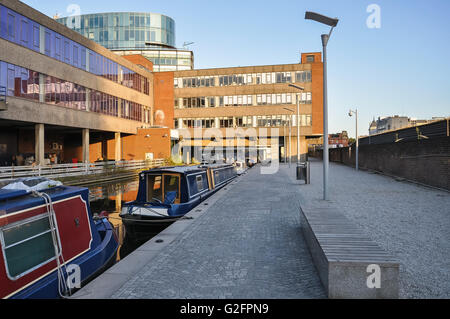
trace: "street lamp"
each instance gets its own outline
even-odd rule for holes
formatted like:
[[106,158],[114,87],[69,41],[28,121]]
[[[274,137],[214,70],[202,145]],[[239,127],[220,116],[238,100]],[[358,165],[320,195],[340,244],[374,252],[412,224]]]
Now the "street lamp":
[[324,200],[328,200],[328,180],[329,158],[328,131],[328,110],[327,87],[327,54],[326,47],[333,30],[337,25],[339,21],[337,18],[331,18],[312,12],[307,11],[305,14],[305,19],[312,20],[327,25],[331,27],[329,34],[321,34],[323,50],[323,113],[324,133],[323,168],[323,172],[324,183],[323,196]]
[[[289,121],[289,169],[291,166],[292,155],[291,152],[291,136],[292,118],[292,113],[291,115]],[[290,111],[288,112],[294,113],[294,111],[288,108],[282,108],[285,110]]]
[[[301,124],[299,110],[299,101],[298,94],[296,94],[297,113],[297,166],[300,162],[300,126]],[[304,88],[302,87],[297,86],[293,84],[289,84],[289,87],[292,87],[302,91],[304,91]]]
[[359,146],[358,129],[358,111],[357,109],[354,111],[350,109],[349,114],[350,117],[352,117],[354,113],[355,114],[356,122],[356,171],[360,170],[359,169],[359,159],[358,161],[359,153]]

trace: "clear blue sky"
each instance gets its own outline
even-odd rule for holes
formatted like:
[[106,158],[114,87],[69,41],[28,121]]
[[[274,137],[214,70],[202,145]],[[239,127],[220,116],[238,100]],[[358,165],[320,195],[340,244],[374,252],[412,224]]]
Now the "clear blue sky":
[[[214,1],[198,0],[95,0],[25,0],[27,4],[52,17],[56,12],[62,16],[68,15],[66,9],[69,4],[76,3],[81,7],[81,14],[117,11],[139,11],[160,13],[172,17],[176,22],[176,39],[178,48],[186,41],[196,42],[191,47],[195,56],[195,69],[206,68],[293,63],[299,62],[299,52],[321,51],[320,34],[327,32],[328,27],[312,21],[303,20],[305,10],[315,11],[333,17],[338,17],[340,21],[328,45],[329,105],[329,133],[346,130],[354,137],[354,118],[348,118],[348,108],[358,108],[360,113],[360,135],[367,135],[369,123],[373,117],[397,115],[428,119],[434,116],[450,116],[450,63],[448,58],[450,54],[450,0],[369,0],[279,0],[275,1],[241,0]],[[366,10],[370,4],[378,4],[381,9],[381,29],[369,29],[365,22],[370,15]]]

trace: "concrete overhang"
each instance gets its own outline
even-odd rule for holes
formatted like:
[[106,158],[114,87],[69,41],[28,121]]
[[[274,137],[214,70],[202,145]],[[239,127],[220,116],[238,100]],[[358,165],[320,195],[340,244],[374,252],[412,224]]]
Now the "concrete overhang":
[[43,103],[26,99],[14,97],[8,97],[8,109],[0,112],[0,119],[12,121],[17,121],[37,124],[54,125],[75,128],[87,128],[93,130],[112,132],[117,132],[129,134],[137,134],[137,130],[144,124],[140,122],[97,113],[73,109],[55,105]]

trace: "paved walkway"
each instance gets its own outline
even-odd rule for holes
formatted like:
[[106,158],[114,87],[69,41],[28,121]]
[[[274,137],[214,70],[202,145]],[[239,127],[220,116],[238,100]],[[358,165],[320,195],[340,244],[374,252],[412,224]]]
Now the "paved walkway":
[[289,178],[287,169],[283,169],[276,175],[261,175],[258,167],[251,170],[234,185],[230,185],[226,195],[219,199],[200,216],[172,242],[159,252],[155,257],[113,294],[112,298],[182,298],[229,299],[322,298],[326,297],[301,233],[299,221],[299,187],[294,185]]
[[[331,163],[329,174],[329,192],[330,202],[323,201],[323,169],[322,162],[312,160],[311,165],[311,185],[300,185],[300,200],[303,205],[315,207],[338,207],[340,211],[353,221],[370,237],[382,247],[400,260],[400,298],[450,298],[450,193],[406,182],[398,181],[393,178],[364,171],[357,172],[352,168],[343,165]],[[289,175],[287,167],[282,168],[282,173],[290,176],[292,185],[298,182],[294,181],[295,168],[293,164]]]

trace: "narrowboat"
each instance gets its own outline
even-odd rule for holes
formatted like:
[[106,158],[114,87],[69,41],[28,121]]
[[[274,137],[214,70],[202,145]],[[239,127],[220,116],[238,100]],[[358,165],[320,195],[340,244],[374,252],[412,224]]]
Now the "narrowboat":
[[[68,296],[114,263],[117,257],[118,242],[112,226],[106,218],[94,219],[89,205],[87,188],[65,186],[57,182],[55,187],[39,178],[35,179],[23,180],[6,186],[0,189],[0,242],[1,246],[0,269],[0,298],[24,299],[29,298],[38,299],[63,298]],[[39,189],[39,184],[45,185]],[[28,187],[31,182],[34,186]]]
[[188,166],[153,169],[141,172],[139,176],[139,187],[136,200],[123,205],[120,216],[125,227],[125,241],[130,241],[134,244],[143,243],[159,233],[168,226],[181,218],[200,203],[226,185],[237,176],[236,168],[232,165],[217,165]]

